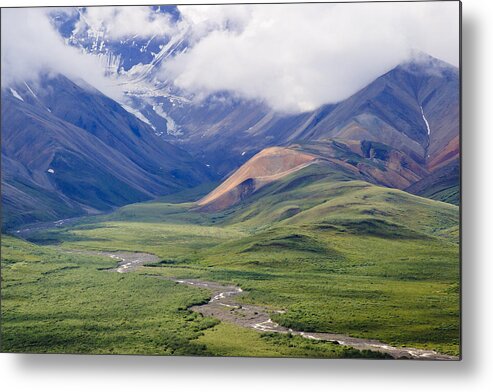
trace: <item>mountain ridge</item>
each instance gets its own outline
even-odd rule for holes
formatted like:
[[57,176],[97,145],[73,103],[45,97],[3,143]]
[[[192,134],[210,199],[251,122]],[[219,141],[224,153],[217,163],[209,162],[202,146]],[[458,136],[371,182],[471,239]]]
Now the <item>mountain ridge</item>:
[[[207,167],[197,161],[187,153],[157,137],[148,126],[123,109],[117,103],[96,90],[83,88],[61,75],[43,77],[37,86],[26,83],[10,87],[15,93],[7,89],[2,89],[2,162],[7,164],[2,167],[2,183],[4,187],[2,197],[4,204],[3,225],[27,223],[35,217],[45,216],[49,219],[76,215],[89,211],[106,211],[118,206],[137,201],[142,201],[197,185],[212,176]],[[42,195],[50,195],[58,202],[43,200]],[[32,202],[15,205],[21,193],[21,199]],[[63,211],[60,216],[56,210]]]

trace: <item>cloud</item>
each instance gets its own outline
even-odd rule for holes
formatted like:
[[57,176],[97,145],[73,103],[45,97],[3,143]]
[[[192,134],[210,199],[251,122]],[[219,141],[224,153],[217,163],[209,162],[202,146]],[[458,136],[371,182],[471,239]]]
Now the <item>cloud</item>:
[[76,32],[89,30],[91,34],[97,34],[104,31],[105,36],[110,39],[121,39],[137,35],[144,37],[156,35],[162,36],[173,34],[176,28],[172,15],[168,13],[163,13],[150,7],[142,6],[129,6],[125,7],[88,7],[81,10],[81,16],[79,21],[76,25]]
[[179,6],[183,21],[187,22],[197,38],[189,51],[178,55],[163,65],[163,75],[172,79],[178,87],[201,96],[224,90],[233,92],[245,98],[262,100],[276,110],[291,112],[311,110],[325,103],[336,102],[348,97],[380,75],[409,58],[414,49],[421,50],[456,65],[458,61],[459,27],[458,22],[458,2],[413,2],[407,3],[339,4],[291,4],[228,6]]
[[74,79],[80,78],[98,88],[106,94],[115,98],[119,95],[119,91],[112,82],[104,77],[104,69],[97,57],[85,55],[79,50],[66,44],[62,38],[50,23],[46,9],[35,8],[2,9],[1,18],[1,38],[2,54],[1,58],[3,87],[13,83],[29,80],[36,80],[42,72],[58,72]]
[[192,44],[204,37],[208,34],[217,30],[226,30],[230,32],[237,33],[241,33],[252,18],[252,8],[248,6],[238,5],[203,5],[199,6],[179,6],[180,15],[182,20],[179,26],[183,29],[188,29],[189,37]]
[[[189,50],[175,54],[162,63],[160,77],[164,80],[172,80],[177,87],[200,98],[221,91],[231,91],[235,96],[262,101],[277,111],[298,112],[314,109],[322,104],[336,102],[346,98],[398,64],[408,59],[416,48],[453,64],[458,65],[459,26],[458,22],[459,2],[405,2],[401,3],[290,4],[183,6],[178,7],[179,13],[159,12],[153,7],[89,7],[82,10],[75,29],[90,34],[104,33],[106,39],[118,40],[133,36],[174,35],[186,36]],[[56,71],[73,78],[82,78],[113,98],[119,99],[121,92],[117,82],[104,76],[105,69],[100,59],[67,44],[50,22],[47,12],[76,13],[76,8],[54,9],[2,9],[2,79],[4,84],[14,81],[36,78],[41,71]]]

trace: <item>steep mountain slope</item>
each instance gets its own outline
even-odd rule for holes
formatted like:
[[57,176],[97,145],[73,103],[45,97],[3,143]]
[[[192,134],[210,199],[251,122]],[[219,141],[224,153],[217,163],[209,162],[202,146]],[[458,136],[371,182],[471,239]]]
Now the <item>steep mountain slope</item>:
[[40,219],[51,219],[89,212],[104,211],[114,207],[178,191],[184,188],[196,185],[210,177],[207,168],[193,159],[190,155],[157,137],[149,127],[127,112],[118,104],[83,82],[75,83],[61,75],[43,77],[37,84],[25,83],[2,90],[2,191],[4,227]]
[[440,167],[427,176],[408,187],[405,191],[418,195],[432,199],[442,201],[453,204],[459,205],[460,201],[460,163],[459,159],[456,159]]
[[458,159],[460,155],[460,144],[459,135],[457,135],[447,143],[443,149],[436,154],[434,158],[429,160],[427,165],[429,170],[433,171],[442,167]]
[[422,161],[428,161],[439,153],[459,132],[459,88],[458,69],[429,56],[422,55],[415,60],[402,64],[376,80],[368,86],[340,104],[327,115],[298,134],[296,138],[315,140],[322,140],[327,137],[338,137],[348,140],[369,140],[381,142],[403,151]]

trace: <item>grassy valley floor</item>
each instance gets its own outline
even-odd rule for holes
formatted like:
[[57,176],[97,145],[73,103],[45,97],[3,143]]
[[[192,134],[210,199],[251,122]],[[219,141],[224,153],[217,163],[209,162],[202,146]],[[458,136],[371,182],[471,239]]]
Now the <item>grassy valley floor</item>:
[[[206,302],[211,295],[207,289],[179,285],[171,281],[151,278],[147,275],[179,278],[192,278],[238,285],[245,290],[239,301],[285,311],[271,314],[274,322],[296,330],[339,333],[357,337],[377,339],[392,345],[431,349],[450,355],[459,355],[459,257],[458,234],[459,216],[457,207],[359,181],[335,181],[326,175],[313,177],[320,168],[309,167],[260,191],[242,204],[220,213],[200,213],[190,202],[174,203],[166,200],[127,206],[110,215],[82,219],[71,226],[31,231],[25,235],[37,245],[4,235],[2,241],[2,350],[12,352],[71,352],[182,355],[282,356],[337,358],[378,356],[325,342],[313,341],[296,336],[263,334],[191,312],[188,307]],[[161,261],[126,274],[104,271],[117,263],[111,258],[66,252],[73,249],[91,250],[145,252],[156,255]]]

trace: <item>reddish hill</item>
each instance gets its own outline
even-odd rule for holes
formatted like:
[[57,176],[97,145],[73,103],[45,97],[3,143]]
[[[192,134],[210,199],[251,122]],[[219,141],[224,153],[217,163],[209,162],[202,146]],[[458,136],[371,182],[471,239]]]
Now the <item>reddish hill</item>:
[[218,187],[199,201],[197,203],[202,211],[219,211],[227,208],[235,204],[265,185],[307,166],[317,158],[313,155],[287,148],[279,147],[273,147],[262,150],[243,165]]

